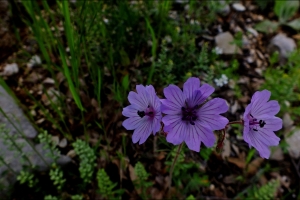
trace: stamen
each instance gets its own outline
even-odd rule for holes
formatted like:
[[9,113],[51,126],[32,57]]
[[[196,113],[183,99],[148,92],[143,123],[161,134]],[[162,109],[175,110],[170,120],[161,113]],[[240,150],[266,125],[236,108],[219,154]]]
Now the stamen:
[[143,111],[137,111],[137,113],[142,119],[145,115],[145,112]]
[[253,130],[257,132],[258,130],[253,128]]

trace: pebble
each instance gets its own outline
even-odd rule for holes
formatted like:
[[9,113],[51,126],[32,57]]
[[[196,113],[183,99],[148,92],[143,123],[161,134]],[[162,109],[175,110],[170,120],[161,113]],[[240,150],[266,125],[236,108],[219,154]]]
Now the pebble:
[[271,41],[268,47],[268,51],[271,55],[272,54],[276,51],[279,51],[279,60],[281,65],[285,64],[290,53],[296,49],[296,45],[295,41],[291,38],[287,37],[285,34],[279,33],[271,39]]
[[19,69],[18,64],[14,63],[10,64],[6,64],[5,68],[4,66],[4,71],[0,74],[6,76],[10,76],[19,72]]
[[219,33],[215,38],[216,46],[221,50],[222,54],[228,55],[237,54],[242,54],[241,50],[237,45],[233,44],[234,39],[231,33],[229,32]]
[[233,9],[237,11],[242,12],[246,10],[245,6],[244,6],[240,3],[235,3],[233,4],[232,5]]

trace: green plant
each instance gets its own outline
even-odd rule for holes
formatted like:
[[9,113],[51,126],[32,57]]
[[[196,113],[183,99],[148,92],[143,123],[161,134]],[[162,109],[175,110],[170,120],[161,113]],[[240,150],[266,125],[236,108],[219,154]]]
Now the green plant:
[[297,12],[299,8],[299,1],[287,1],[277,0],[275,1],[274,12],[280,21],[278,22],[271,21],[267,19],[257,24],[256,24],[255,28],[259,31],[263,32],[270,33],[274,32],[280,25],[284,25],[289,26],[294,29],[296,30],[300,30],[300,19],[298,18],[288,22],[288,20],[294,16]]
[[59,198],[55,196],[50,195],[46,195],[44,198],[44,200],[59,200]]
[[260,187],[254,186],[253,187],[253,188],[248,191],[248,195],[246,199],[264,199],[262,200],[274,199],[276,196],[276,192],[280,184],[279,180],[271,180],[266,184]]
[[17,180],[22,184],[23,184],[27,183],[30,188],[32,188],[38,183],[38,179],[35,178],[33,174],[34,173],[30,173],[32,172],[22,170],[18,176],[17,175]]
[[290,113],[292,118],[300,118],[300,110],[298,106],[300,99],[299,91],[300,85],[300,74],[299,55],[298,57],[299,49],[290,55],[286,64],[282,66],[268,68],[264,74],[266,82],[262,85],[262,89],[267,89],[272,91],[272,98],[277,99],[281,107],[280,111],[280,115],[283,115],[283,113]]
[[63,178],[63,171],[58,167],[54,167],[56,168],[52,168],[49,173],[50,177],[50,178],[53,182],[53,183],[57,188],[57,190],[61,190],[66,180],[66,179]]
[[118,184],[111,181],[109,177],[106,173],[104,169],[99,169],[97,173],[97,178],[98,186],[99,190],[98,190],[102,197],[103,197],[107,199],[111,199],[116,198],[120,199],[122,197],[120,197],[124,191],[124,190],[121,189],[115,190],[114,189]]
[[81,195],[72,195],[71,198],[71,200],[82,200],[83,198],[83,196]]
[[95,166],[96,166],[95,159],[96,161],[96,156],[94,150],[84,141],[78,139],[72,144],[77,155],[79,156],[80,164],[79,168],[80,176],[83,179],[84,183],[88,183],[91,181]]
[[149,175],[145,169],[142,163],[138,162],[137,162],[134,168],[134,171],[137,177],[137,179],[134,183],[135,186],[137,190],[141,190],[141,194],[143,199],[145,199],[147,198],[146,191],[148,187],[152,186],[153,183],[146,180],[149,178]]
[[54,163],[56,163],[56,162],[59,157],[60,153],[56,146],[52,140],[52,136],[48,134],[48,133],[45,129],[45,131],[39,134],[38,137],[40,141],[44,146],[43,145],[43,149],[48,150],[50,151],[48,152],[47,152],[46,156],[53,159]]
[[161,46],[161,50],[159,54],[158,53],[158,58],[156,62],[155,63],[155,68],[156,70],[155,75],[154,77],[156,78],[153,80],[161,85],[165,86],[167,85],[175,82],[175,77],[173,73],[172,72],[174,65],[173,61],[169,58],[168,59],[168,54],[167,43],[166,39],[163,39]]

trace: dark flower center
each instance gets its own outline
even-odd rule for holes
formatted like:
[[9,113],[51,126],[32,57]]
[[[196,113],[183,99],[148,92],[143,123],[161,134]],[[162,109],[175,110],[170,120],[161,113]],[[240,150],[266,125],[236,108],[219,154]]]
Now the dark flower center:
[[145,111],[137,111],[138,116],[142,118],[145,116],[154,117],[153,107],[152,109],[149,104]]
[[189,122],[191,125],[195,125],[195,122],[198,117],[197,114],[197,107],[199,106],[196,106],[192,108],[187,108],[183,107],[181,108],[182,112],[182,120]]
[[263,128],[266,123],[264,120],[259,120],[255,118],[250,114],[250,118],[251,116],[249,123],[249,124],[254,131],[258,131],[257,129],[259,124],[260,129],[261,128]]

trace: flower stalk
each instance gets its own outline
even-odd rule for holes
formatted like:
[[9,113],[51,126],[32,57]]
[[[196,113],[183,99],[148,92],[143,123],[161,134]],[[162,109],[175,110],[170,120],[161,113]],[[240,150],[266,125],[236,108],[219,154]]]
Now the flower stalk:
[[181,143],[178,148],[177,153],[176,151],[176,156],[175,156],[170,169],[169,176],[168,189],[167,187],[168,191],[170,191],[171,186],[172,182],[172,176],[174,169],[175,166],[179,155],[181,151],[183,144],[184,143]]

